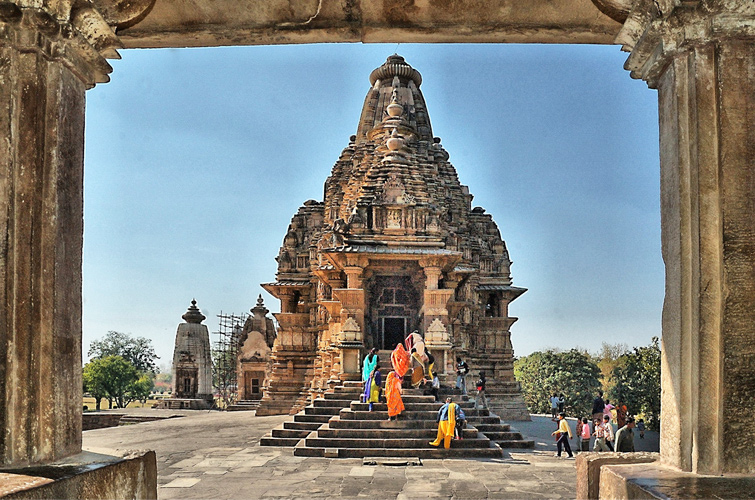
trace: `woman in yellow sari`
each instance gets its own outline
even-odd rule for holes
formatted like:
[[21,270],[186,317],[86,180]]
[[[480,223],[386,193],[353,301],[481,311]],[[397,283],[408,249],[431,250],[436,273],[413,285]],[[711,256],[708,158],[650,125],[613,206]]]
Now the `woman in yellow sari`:
[[452,402],[452,398],[448,397],[445,404],[440,409],[438,413],[438,433],[435,441],[428,443],[432,446],[439,446],[442,440],[446,449],[450,448],[451,440],[454,438],[457,414],[459,409],[457,404]]
[[386,381],[385,391],[388,409],[388,419],[389,421],[398,416],[405,408],[401,397],[402,391],[401,385],[402,383],[402,378],[395,371],[391,371],[388,375]]

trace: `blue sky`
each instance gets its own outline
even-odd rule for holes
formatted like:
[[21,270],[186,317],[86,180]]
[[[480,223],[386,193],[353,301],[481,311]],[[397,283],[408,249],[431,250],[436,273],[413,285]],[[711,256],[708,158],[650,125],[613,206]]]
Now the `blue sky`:
[[435,135],[441,137],[461,180],[475,196],[472,206],[482,206],[496,219],[511,256],[514,284],[530,290],[511,305],[510,313],[520,319],[512,328],[512,340],[518,356],[549,347],[598,349],[602,341],[642,346],[659,333],[663,294],[663,266],[660,249],[658,129],[656,93],[621,69],[626,56],[615,46],[488,45],[382,45],[330,44],[318,45],[122,51],[123,60],[113,62],[112,82],[88,91],[86,124],[83,349],[110,329],[152,338],[162,363],[170,363],[176,328],[193,297],[197,300],[211,332],[218,330],[216,314],[248,312],[261,292],[270,311],[279,311],[279,302],[263,292],[258,283],[274,280],[277,253],[291,217],[306,199],[322,200],[324,180],[357,126],[371,71],[396,51],[424,75],[422,85]]

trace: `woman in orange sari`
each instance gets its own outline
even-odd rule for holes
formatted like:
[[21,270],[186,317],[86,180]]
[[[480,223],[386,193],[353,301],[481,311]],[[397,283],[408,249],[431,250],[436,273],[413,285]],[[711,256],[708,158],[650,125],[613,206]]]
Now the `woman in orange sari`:
[[391,355],[391,363],[394,370],[399,377],[403,377],[406,373],[410,367],[411,363],[411,357],[402,344],[398,344],[394,350]]
[[397,374],[396,371],[391,371],[387,376],[385,389],[388,411],[388,419],[389,421],[398,416],[405,408],[401,397],[402,391],[401,385],[402,383],[402,377]]

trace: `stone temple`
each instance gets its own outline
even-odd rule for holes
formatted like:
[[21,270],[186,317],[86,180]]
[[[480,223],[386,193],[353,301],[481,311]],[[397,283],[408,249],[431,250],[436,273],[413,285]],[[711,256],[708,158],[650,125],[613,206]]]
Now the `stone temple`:
[[160,401],[160,407],[166,408],[204,409],[212,407],[213,403],[212,376],[212,365],[209,332],[207,326],[202,323],[206,318],[196,305],[196,300],[192,300],[191,305],[182,317],[184,321],[178,325],[176,334],[172,365],[172,370],[174,390],[171,399]]
[[509,316],[508,304],[527,290],[512,285],[509,254],[493,217],[480,207],[472,207],[473,196],[460,180],[439,137],[434,137],[425,100],[420,89],[421,74],[395,54],[368,76],[371,86],[365,100],[357,130],[335,164],[324,188],[324,201],[309,200],[294,214],[279,253],[276,281],[262,286],[281,301],[281,312],[275,315],[280,326],[272,352],[273,368],[258,415],[294,412],[343,380],[358,380],[361,359],[369,349],[391,350],[413,330],[421,333],[436,359],[436,369],[444,386],[455,384],[455,356],[462,356],[471,367],[470,386],[480,370],[486,371],[491,408],[507,419],[530,419],[514,378],[510,328],[517,318]]

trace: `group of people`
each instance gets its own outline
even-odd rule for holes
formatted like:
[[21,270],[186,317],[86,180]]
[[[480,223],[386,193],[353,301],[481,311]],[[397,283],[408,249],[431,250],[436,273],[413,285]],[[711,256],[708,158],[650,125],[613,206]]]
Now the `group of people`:
[[[635,424],[635,419],[628,414],[626,405],[611,405],[609,400],[603,400],[603,394],[600,390],[594,401],[592,427],[587,416],[577,420],[576,434],[579,439],[579,451],[589,451],[591,438],[596,438],[592,450],[598,452],[604,451],[635,452],[633,430],[636,426],[640,434],[640,438],[644,438],[645,427],[642,418]],[[566,452],[569,459],[574,457],[568,440],[574,438],[562,407],[555,406],[560,410],[557,416],[558,427],[552,434],[556,439],[557,451],[556,456],[561,457],[562,449]],[[612,409],[616,409],[616,419],[619,429],[614,433],[612,422]],[[554,394],[551,403],[558,405],[563,396]]]
[[[391,365],[393,369],[386,378],[385,385],[385,400],[388,406],[389,420],[397,418],[404,408],[401,398],[404,378],[410,370],[410,382],[412,387],[416,388],[429,383],[431,392],[436,402],[440,402],[440,380],[435,370],[435,358],[427,348],[421,335],[417,332],[413,332],[408,335],[403,343],[399,343],[391,354]],[[365,383],[362,400],[369,404],[369,411],[373,411],[373,405],[381,400],[381,391],[382,377],[379,367],[378,349],[373,348],[364,359],[362,370],[362,379]],[[466,378],[470,370],[468,364],[459,357],[456,357],[456,369],[457,377],[456,388],[461,391],[463,395],[467,394]],[[476,382],[477,396],[475,400],[475,408],[488,408],[485,392],[487,382],[485,372],[481,371]]]

